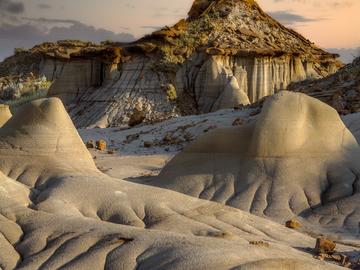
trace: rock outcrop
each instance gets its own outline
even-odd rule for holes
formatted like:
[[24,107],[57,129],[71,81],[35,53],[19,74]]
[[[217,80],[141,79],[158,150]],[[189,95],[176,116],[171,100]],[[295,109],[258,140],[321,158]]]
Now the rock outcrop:
[[[153,179],[150,184],[173,190],[204,199],[211,200],[245,210],[257,215],[271,217],[283,223],[295,216],[305,217],[310,221],[332,229],[344,226],[355,232],[359,231],[358,223],[360,212],[359,206],[360,148],[354,137],[347,129],[334,109],[315,99],[299,93],[281,92],[266,100],[263,110],[255,122],[238,127],[215,130],[201,137],[186,148],[165,166],[158,178]],[[336,218],[332,218],[335,212]]]
[[[91,156],[87,150],[76,130],[61,101],[55,97],[50,99],[40,99],[27,104],[20,107],[15,115],[8,120],[0,130],[0,170],[12,178],[21,181],[28,186],[39,185],[49,177],[48,166],[53,168],[52,174],[59,173],[64,174],[69,171],[78,170],[86,168],[86,171],[95,171],[96,168]],[[69,158],[74,160],[68,163]],[[30,153],[33,158],[29,159]]]
[[[58,98],[29,103],[23,110],[17,112],[0,131],[0,247],[0,265],[3,270],[20,269],[154,269],[264,269],[305,270],[309,269],[334,270],[342,268],[315,259],[303,250],[314,245],[316,239],[288,229],[283,226],[249,214],[233,208],[187,196],[176,192],[138,184],[112,178],[101,173],[93,166],[91,156],[77,138],[77,133]],[[339,251],[351,251],[346,246],[338,245]],[[249,243],[265,243],[259,245]],[[33,143],[29,138],[36,139]]]
[[360,58],[356,58],[353,63],[346,66],[334,74],[326,78],[317,80],[309,80],[291,84],[289,89],[298,92],[302,92],[319,99],[333,107],[341,114],[355,113],[360,112]]
[[[37,54],[37,71],[54,80],[49,95],[61,98],[65,103],[77,127],[97,126],[102,127],[127,124],[132,113],[139,104],[143,107],[146,121],[160,121],[178,115],[209,112],[255,102],[264,97],[285,89],[291,82],[314,78],[321,78],[334,72],[342,65],[336,60],[337,56],[321,50],[311,42],[294,31],[286,28],[263,12],[256,2],[247,0],[205,1],[195,1],[187,19],[180,21],[172,27],[166,27],[131,44],[105,43],[99,45],[66,41],[38,46],[29,52],[23,52],[23,59]],[[168,85],[173,85],[171,98],[167,89]]]

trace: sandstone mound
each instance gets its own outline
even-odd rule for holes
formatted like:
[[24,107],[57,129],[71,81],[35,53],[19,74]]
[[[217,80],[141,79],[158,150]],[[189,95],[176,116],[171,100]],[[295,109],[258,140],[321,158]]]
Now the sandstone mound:
[[[171,189],[204,199],[215,201],[245,210],[258,215],[271,217],[282,222],[297,215],[308,217],[316,211],[318,223],[336,227],[347,226],[350,230],[358,231],[359,205],[360,149],[355,139],[342,122],[336,111],[327,105],[303,94],[287,92],[282,92],[267,99],[263,109],[256,122],[244,126],[217,130],[201,137],[173,159],[163,170],[158,178],[154,180],[151,184]],[[341,207],[334,212],[325,211],[325,206],[332,208]]]
[[[22,106],[18,111],[0,130],[0,170],[12,177],[32,187],[41,175],[36,175],[39,171],[45,176],[49,170],[63,171],[77,169],[95,170],[96,169],[91,156],[84,145],[64,107],[61,101],[57,98],[37,100]],[[68,161],[70,157],[72,162]]]
[[[266,269],[322,269],[342,269],[337,266],[314,260],[311,255],[302,251],[307,247],[313,246],[315,242],[313,238],[288,229],[280,225],[232,208],[171,191],[127,182],[109,177],[98,172],[88,159],[89,155],[79,142],[76,133],[59,100],[55,99],[37,101],[27,105],[12,118],[0,131],[1,141],[1,171],[9,176],[0,175],[0,265],[2,269],[150,269],[232,269],[236,268],[247,269],[269,262]],[[270,243],[268,247],[253,245],[252,241]],[[24,168],[23,177],[18,177],[19,168]],[[350,251],[346,246],[339,246],[339,251]],[[43,144],[36,142],[38,138],[44,139]],[[30,138],[35,141],[35,145],[29,145]],[[16,179],[28,185],[17,183]],[[41,180],[33,182],[33,178]]]
[[0,127],[2,127],[12,116],[12,115],[10,111],[9,106],[0,104]]

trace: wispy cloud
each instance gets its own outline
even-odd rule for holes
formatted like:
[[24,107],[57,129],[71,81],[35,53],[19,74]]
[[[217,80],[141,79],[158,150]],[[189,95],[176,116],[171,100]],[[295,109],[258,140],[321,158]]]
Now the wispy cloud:
[[[291,11],[276,11],[272,12],[269,12],[270,17],[271,16],[280,22],[286,25],[293,25],[297,23],[312,22],[316,21],[323,20],[323,18],[308,18],[298,14],[296,14]],[[279,1],[281,0],[277,0]]]
[[25,9],[25,7],[23,3],[19,2],[14,2],[10,0],[0,0],[0,12],[2,13],[19,14],[23,13]]

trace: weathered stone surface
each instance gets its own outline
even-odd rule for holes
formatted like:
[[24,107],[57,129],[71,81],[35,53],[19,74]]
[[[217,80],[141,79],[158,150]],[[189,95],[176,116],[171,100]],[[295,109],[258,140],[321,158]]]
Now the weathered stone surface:
[[299,222],[295,219],[292,219],[290,220],[285,223],[286,227],[293,229],[297,229],[302,227],[301,223]]
[[86,94],[89,88],[102,85],[102,65],[100,61],[89,59],[85,59],[73,60],[69,62],[67,61],[48,59],[43,62],[41,71],[49,79],[54,82],[50,88],[48,95],[51,96],[60,98],[66,104],[68,104],[79,99]]
[[283,224],[291,218],[301,216],[306,222],[318,224],[329,230],[335,230],[343,226],[352,232],[358,232],[359,206],[360,147],[354,137],[341,120],[336,110],[325,104],[304,94],[283,91],[267,99],[261,112],[254,121],[241,126],[219,129],[207,133],[188,146],[165,166],[159,176],[146,183],[184,193],[192,196],[215,201],[245,210],[257,215],[272,217]]
[[96,148],[101,151],[105,151],[107,147],[107,144],[105,140],[101,139],[97,141],[96,142]]
[[290,86],[290,90],[302,92],[319,99],[333,107],[341,114],[355,113],[360,112],[360,58],[356,58],[353,62],[342,69],[338,72],[330,76],[323,79],[313,80],[308,80],[303,82],[293,83]]
[[8,105],[0,104],[0,127],[2,127],[12,116],[12,114],[11,113]]
[[315,251],[320,254],[322,253],[327,254],[334,252],[335,248],[336,248],[336,244],[332,241],[328,239],[324,238],[318,238],[316,242]]
[[[179,193],[110,177],[98,170],[76,131],[60,101],[54,98],[32,102],[19,109],[15,114],[0,130],[0,263],[2,269],[56,269],[60,268],[75,269],[180,269],[229,269],[306,270],[310,269],[325,270],[336,270],[341,268],[314,259],[302,250],[313,244],[314,238],[291,231],[281,225],[249,214],[236,209],[190,197]],[[272,244],[268,247],[264,246],[260,242]],[[249,242],[258,243],[250,246]]]
[[96,148],[96,145],[94,141],[93,140],[89,140],[86,144],[86,146],[88,149],[92,149]]

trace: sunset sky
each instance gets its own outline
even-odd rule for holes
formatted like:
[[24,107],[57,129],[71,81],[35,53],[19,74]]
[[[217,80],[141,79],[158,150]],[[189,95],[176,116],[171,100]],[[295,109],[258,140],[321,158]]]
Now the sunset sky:
[[[0,0],[0,60],[5,54],[9,54],[10,47],[28,47],[43,41],[67,38],[89,39],[96,41],[107,39],[128,41],[137,38],[158,28],[165,25],[171,25],[179,19],[185,17],[193,0],[65,0]],[[257,0],[263,9],[288,26],[295,29],[319,45],[324,48],[360,48],[360,0]]]

